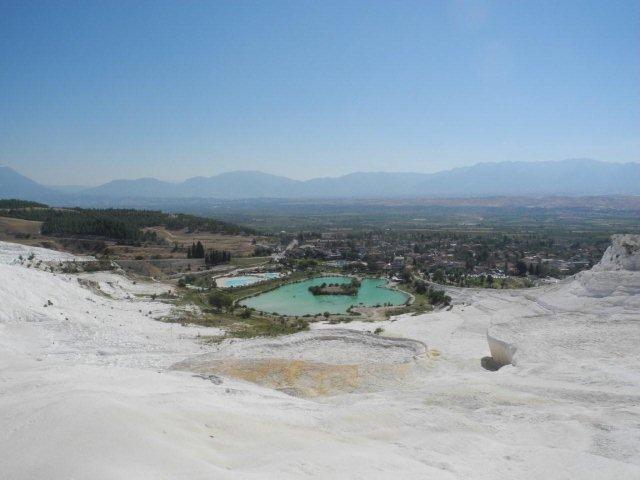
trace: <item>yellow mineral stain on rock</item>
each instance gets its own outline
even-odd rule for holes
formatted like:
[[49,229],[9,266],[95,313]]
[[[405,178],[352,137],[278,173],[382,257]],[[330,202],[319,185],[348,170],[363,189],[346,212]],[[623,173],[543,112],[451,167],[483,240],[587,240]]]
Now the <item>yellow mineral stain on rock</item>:
[[361,385],[360,370],[359,365],[336,365],[300,360],[274,359],[231,360],[212,361],[205,372],[200,373],[213,373],[243,380],[267,387],[285,391],[306,397],[312,397],[337,393],[354,391]]

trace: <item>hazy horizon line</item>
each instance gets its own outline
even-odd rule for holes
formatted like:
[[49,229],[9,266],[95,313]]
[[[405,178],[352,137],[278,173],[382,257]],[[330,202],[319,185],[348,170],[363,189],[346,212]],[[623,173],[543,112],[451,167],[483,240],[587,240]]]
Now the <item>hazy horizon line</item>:
[[51,183],[38,180],[33,176],[9,164],[0,165],[0,167],[7,167],[28,178],[44,186],[51,187],[81,187],[92,188],[116,181],[156,180],[166,183],[180,184],[191,178],[209,178],[231,173],[258,173],[303,182],[317,179],[330,178],[339,178],[356,174],[412,174],[427,175],[484,165],[492,165],[512,163],[559,163],[571,161],[592,161],[600,163],[621,164],[639,164],[640,160],[632,161],[601,160],[588,157],[578,157],[556,160],[534,160],[530,161],[524,160],[482,161],[474,163],[429,171],[405,170],[356,170],[338,175],[312,176],[304,178],[299,178],[269,171],[252,169],[242,169],[224,170],[216,173],[184,176],[179,178],[169,179],[161,176],[157,177],[149,176],[114,177],[110,179],[96,182],[76,183]]

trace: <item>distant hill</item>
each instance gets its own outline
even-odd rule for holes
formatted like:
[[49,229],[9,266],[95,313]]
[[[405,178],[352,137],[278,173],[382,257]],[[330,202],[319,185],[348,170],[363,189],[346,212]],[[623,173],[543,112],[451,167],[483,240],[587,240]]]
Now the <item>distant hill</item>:
[[177,187],[181,196],[191,196],[221,198],[243,198],[248,197],[255,198],[280,197],[287,196],[290,191],[296,192],[296,197],[304,190],[303,185],[306,183],[284,177],[253,171],[239,171],[220,174],[212,177],[194,177],[186,180]]
[[[429,174],[416,173],[359,172],[337,177],[327,177],[301,181],[255,171],[241,171],[225,173],[209,177],[194,177],[181,182],[166,182],[151,178],[131,180],[115,180],[97,187],[74,191],[74,198],[124,199],[129,198],[208,198],[225,200],[261,198],[372,198],[449,197],[580,195],[640,195],[640,163],[609,163],[586,159],[577,159],[553,162],[512,162],[486,163]],[[36,183],[5,166],[0,172],[5,177],[0,177],[0,197],[11,197],[40,200],[46,200],[48,195],[63,195]]]
[[593,195],[640,194],[640,163],[617,164],[584,159],[553,162],[514,162],[486,163],[429,174],[414,173],[360,172],[337,177],[317,178],[305,181],[293,180],[285,177],[250,171],[231,172],[209,177],[194,177],[179,183],[161,182],[155,179],[119,180],[82,192],[89,195],[111,196],[168,197],[204,197],[223,199],[258,198],[376,198],[448,196],[527,195]]
[[608,163],[585,159],[577,159],[554,162],[518,162],[484,163],[432,174],[417,185],[417,190],[428,196],[438,196],[537,195],[640,195],[640,163]]
[[9,199],[32,200],[45,200],[56,194],[52,190],[36,182],[8,167],[4,166],[0,166],[0,198]]
[[115,180],[100,186],[87,189],[80,193],[93,196],[116,197],[120,198],[134,196],[152,198],[194,197],[227,198],[241,198],[245,195],[252,198],[281,197],[283,193],[296,188],[301,191],[302,182],[260,172],[246,171],[238,171],[225,173],[210,177],[193,177],[179,183],[166,182],[151,178],[144,178],[132,180]]
[[304,190],[309,197],[331,197],[354,198],[389,197],[402,197],[420,195],[417,186],[428,177],[429,174],[381,172],[358,172],[339,177],[331,178],[318,178],[304,182]]
[[180,183],[164,182],[150,178],[131,180],[117,180],[80,192],[86,195],[123,198],[133,196],[151,198],[199,197],[222,199],[259,198],[333,198],[344,197],[348,198],[377,196],[382,195],[394,197],[407,195],[407,186],[415,186],[428,176],[424,174],[406,173],[355,173],[339,177],[318,178],[306,181],[301,181],[255,171],[237,171],[225,173],[210,177],[192,177]]
[[89,188],[89,187],[82,185],[48,185],[45,187],[57,193],[62,194],[76,194],[80,193]]
[[134,196],[141,197],[167,197],[182,196],[178,194],[178,184],[162,181],[152,178],[142,178],[131,180],[114,180],[99,186],[75,193],[85,195],[111,197],[130,197]]

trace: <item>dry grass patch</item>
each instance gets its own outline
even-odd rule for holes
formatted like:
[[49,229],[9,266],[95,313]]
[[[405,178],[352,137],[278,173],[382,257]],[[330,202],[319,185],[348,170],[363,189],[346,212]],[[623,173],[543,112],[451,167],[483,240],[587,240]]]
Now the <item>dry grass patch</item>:
[[188,232],[186,229],[173,231],[162,227],[152,227],[145,230],[154,231],[171,245],[175,243],[182,244],[186,247],[190,245],[194,242],[200,241],[206,249],[225,250],[231,252],[232,255],[245,257],[253,254],[254,248],[252,241],[255,238],[257,242],[261,242],[261,238],[248,235],[227,235],[214,233],[200,232],[196,233]]
[[41,227],[43,222],[4,217],[0,217],[0,235],[13,238],[17,235],[30,235],[35,236],[40,234]]

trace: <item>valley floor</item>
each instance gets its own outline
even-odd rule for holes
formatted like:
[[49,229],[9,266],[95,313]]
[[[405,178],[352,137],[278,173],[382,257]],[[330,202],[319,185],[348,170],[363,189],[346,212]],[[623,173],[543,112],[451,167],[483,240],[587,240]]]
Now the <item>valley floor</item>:
[[[341,325],[313,324],[312,331],[276,339],[228,340],[219,345],[204,345],[198,337],[219,333],[212,329],[157,321],[170,313],[172,306],[146,296],[165,292],[172,287],[156,283],[140,284],[114,273],[71,275],[47,272],[17,261],[35,249],[0,242],[0,479],[142,479],[430,478],[441,479],[607,479],[640,478],[640,272],[636,262],[638,238],[619,238],[600,265],[560,284],[525,290],[452,290],[453,309],[371,323],[357,322]],[[482,369],[480,359],[490,353],[486,334],[510,347],[512,364],[493,372]],[[352,377],[332,377],[326,390],[312,395],[307,372],[321,373],[312,381],[326,382],[326,376],[349,367]],[[39,249],[34,256],[45,261],[69,260],[68,255]],[[383,336],[415,340],[400,343],[357,333],[383,327]],[[300,386],[297,397],[271,387],[289,382]],[[277,380],[267,366],[287,363]],[[201,375],[202,364],[222,373]],[[395,365],[404,365],[401,378]]]

